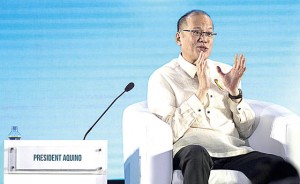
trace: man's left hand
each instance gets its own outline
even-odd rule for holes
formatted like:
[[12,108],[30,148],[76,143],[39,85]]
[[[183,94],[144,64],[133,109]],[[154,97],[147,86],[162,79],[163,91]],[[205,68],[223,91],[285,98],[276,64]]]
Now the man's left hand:
[[217,70],[220,75],[224,85],[228,92],[229,93],[233,96],[235,96],[239,94],[238,88],[243,75],[246,70],[245,63],[246,59],[242,53],[239,58],[238,54],[236,54],[233,68],[227,73],[226,74],[224,73],[223,72],[219,66],[217,66]]

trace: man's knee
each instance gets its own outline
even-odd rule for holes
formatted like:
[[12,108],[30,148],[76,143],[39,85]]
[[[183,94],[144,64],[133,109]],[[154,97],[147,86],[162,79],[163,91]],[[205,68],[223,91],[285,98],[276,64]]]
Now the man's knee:
[[205,148],[199,145],[190,145],[186,147],[185,148],[185,155],[184,157],[188,160],[195,162],[207,162],[208,164],[212,164],[212,162],[211,158],[209,154]]

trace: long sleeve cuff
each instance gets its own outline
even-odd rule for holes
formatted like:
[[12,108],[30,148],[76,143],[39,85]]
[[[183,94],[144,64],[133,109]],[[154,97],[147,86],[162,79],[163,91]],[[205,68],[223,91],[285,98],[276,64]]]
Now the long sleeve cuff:
[[192,95],[187,101],[188,105],[192,108],[196,115],[205,116],[205,115],[204,111],[205,113],[204,107],[200,100],[195,96],[197,95]]
[[244,99],[243,99],[238,103],[237,103],[233,101],[229,98],[228,97],[228,102],[230,109],[233,113],[234,114],[240,114],[245,108],[245,106],[248,106],[244,103]]

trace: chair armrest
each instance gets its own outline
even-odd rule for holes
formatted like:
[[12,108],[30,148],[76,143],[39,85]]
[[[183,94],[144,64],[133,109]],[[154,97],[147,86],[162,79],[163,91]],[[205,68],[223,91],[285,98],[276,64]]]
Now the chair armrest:
[[253,109],[255,113],[255,130],[248,140],[250,146],[255,150],[280,156],[288,160],[300,171],[300,145],[297,140],[300,140],[300,119],[297,115],[286,108],[279,105],[274,104],[261,101],[253,100],[246,100]]
[[[129,106],[124,110],[123,117],[123,142],[124,160],[125,182],[128,184],[152,183],[159,184],[171,183],[172,173],[172,151],[173,147],[172,140],[172,133],[170,127],[164,122],[148,111],[146,102],[144,101]],[[140,170],[140,174],[136,172]]]
[[[287,147],[287,153],[288,157],[287,158],[297,169],[298,173],[300,173],[300,146],[299,142],[300,138],[300,118],[298,117],[294,120],[290,120],[294,122],[287,125],[287,134],[288,136],[286,137]],[[294,117],[290,117],[292,118],[294,119]]]

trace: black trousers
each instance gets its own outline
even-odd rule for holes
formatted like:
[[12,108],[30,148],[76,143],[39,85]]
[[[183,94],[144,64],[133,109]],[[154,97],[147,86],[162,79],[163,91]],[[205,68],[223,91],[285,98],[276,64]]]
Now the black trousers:
[[207,184],[209,179],[210,171],[212,169],[218,169],[235,170],[240,171],[246,175],[250,179],[253,184],[267,184],[272,182],[279,181],[286,178],[293,178],[292,183],[299,184],[299,176],[297,170],[290,164],[280,157],[275,155],[254,151],[247,154],[232,157],[228,157],[220,158],[210,157],[206,149],[201,146],[197,145],[191,145],[181,149],[174,157],[173,162],[173,169],[176,170],[178,169],[182,171],[184,178],[183,184]]

